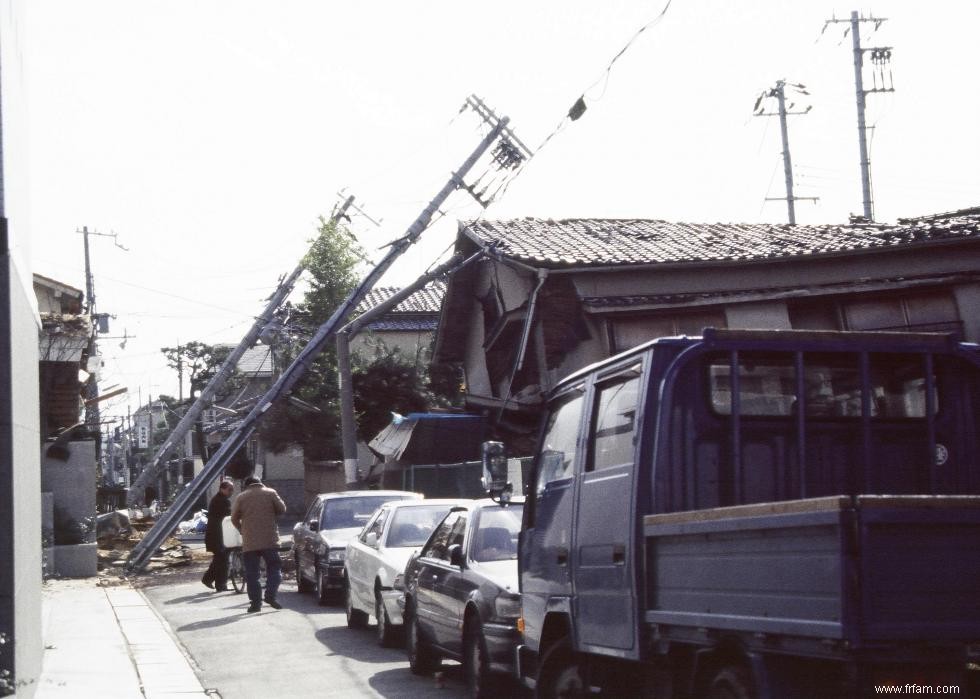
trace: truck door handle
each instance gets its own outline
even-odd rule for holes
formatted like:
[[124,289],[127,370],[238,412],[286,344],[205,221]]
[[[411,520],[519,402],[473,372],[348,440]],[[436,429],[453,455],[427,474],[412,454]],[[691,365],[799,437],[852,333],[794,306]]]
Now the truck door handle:
[[567,565],[568,561],[568,555],[569,553],[567,547],[558,547],[557,552],[556,560],[558,565],[562,566]]
[[614,544],[612,552],[612,562],[616,565],[625,565],[625,545],[621,544]]

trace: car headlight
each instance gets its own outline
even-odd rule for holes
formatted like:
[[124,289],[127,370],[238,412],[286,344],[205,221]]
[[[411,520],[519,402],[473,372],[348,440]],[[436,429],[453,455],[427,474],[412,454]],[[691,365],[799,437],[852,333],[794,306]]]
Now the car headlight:
[[335,549],[329,551],[328,556],[328,562],[336,563],[339,562],[343,562],[345,558],[345,549]]
[[508,593],[502,593],[494,600],[495,615],[497,618],[510,619],[515,619],[521,616],[521,605],[520,596]]

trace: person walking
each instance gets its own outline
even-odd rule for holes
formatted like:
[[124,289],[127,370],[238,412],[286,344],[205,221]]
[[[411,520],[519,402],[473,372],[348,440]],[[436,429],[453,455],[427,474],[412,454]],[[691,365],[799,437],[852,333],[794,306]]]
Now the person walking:
[[[257,477],[251,476],[244,480],[245,487],[232,506],[231,522],[242,534],[242,546],[246,585],[250,603],[248,613],[259,612],[263,601],[275,609],[283,608],[276,598],[281,579],[281,561],[278,550],[279,539],[277,517],[285,512],[285,504],[276,491],[266,486]],[[266,583],[264,597],[260,581],[260,559],[266,562]]]
[[205,537],[205,546],[207,551],[213,554],[209,567],[202,577],[202,583],[209,588],[213,588],[218,592],[227,591],[229,551],[224,544],[222,532],[222,523],[225,517],[230,516],[232,507],[230,498],[234,490],[234,483],[229,480],[223,480],[219,486],[218,491],[209,503],[207,512],[208,516]]

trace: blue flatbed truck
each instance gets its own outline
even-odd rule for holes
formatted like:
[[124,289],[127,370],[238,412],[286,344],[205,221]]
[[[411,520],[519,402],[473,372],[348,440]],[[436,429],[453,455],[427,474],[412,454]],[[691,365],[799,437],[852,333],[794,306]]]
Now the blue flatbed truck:
[[970,693],[971,665],[980,649],[980,348],[939,334],[704,329],[703,337],[656,340],[568,376],[550,395],[529,483],[519,550],[523,642],[516,651],[518,676],[541,697],[614,696],[750,699],[875,696],[875,687],[902,687],[903,693]]

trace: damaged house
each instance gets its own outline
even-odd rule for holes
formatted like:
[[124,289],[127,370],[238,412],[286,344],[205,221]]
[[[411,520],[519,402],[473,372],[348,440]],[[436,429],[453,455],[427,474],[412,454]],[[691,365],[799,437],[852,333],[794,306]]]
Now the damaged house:
[[467,409],[485,413],[516,447],[528,447],[532,435],[542,394],[568,373],[656,337],[684,334],[699,335],[703,327],[848,330],[906,330],[951,332],[970,342],[980,338],[980,207],[886,224],[818,225],[736,224],[701,224],[648,220],[573,219],[560,221],[529,218],[513,220],[460,222],[455,248],[465,256],[483,249],[485,258],[456,272],[448,282],[433,361],[457,365],[465,378]]

